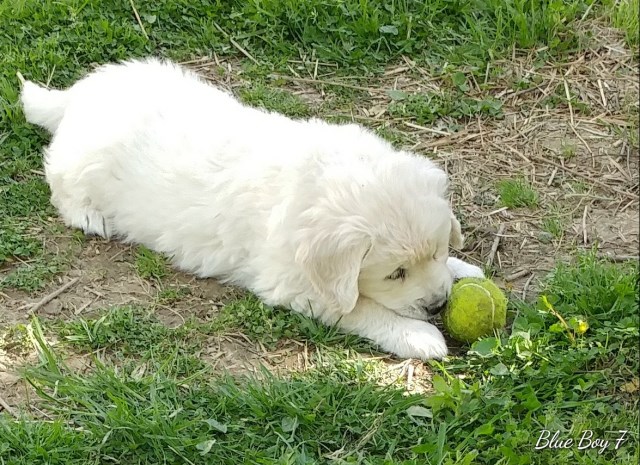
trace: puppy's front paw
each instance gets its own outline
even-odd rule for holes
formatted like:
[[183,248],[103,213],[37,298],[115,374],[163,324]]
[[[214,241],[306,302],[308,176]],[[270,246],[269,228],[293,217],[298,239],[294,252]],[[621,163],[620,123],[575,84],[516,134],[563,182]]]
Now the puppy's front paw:
[[475,278],[486,278],[482,269],[474,265],[472,265],[461,260],[453,257],[448,258],[447,265],[453,276],[455,280],[472,277]]
[[397,334],[398,339],[392,342],[394,347],[388,349],[397,355],[404,358],[416,358],[424,360],[433,359],[441,359],[447,355],[448,349],[444,338],[440,331],[433,325],[429,323],[417,320],[408,320],[405,324],[403,330]]

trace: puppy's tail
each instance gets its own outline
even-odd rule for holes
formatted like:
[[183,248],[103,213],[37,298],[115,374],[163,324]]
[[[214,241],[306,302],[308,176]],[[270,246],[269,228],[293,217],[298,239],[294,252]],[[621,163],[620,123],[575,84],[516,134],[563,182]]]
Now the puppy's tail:
[[25,116],[28,122],[38,125],[48,130],[49,132],[54,133],[63,117],[68,101],[68,96],[66,91],[54,90],[49,90],[29,81],[25,81],[19,72],[18,77],[22,84],[21,100]]

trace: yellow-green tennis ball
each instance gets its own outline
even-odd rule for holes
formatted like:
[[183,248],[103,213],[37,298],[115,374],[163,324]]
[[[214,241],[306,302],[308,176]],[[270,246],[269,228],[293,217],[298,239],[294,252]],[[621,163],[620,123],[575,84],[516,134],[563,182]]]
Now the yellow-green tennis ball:
[[442,316],[444,327],[452,337],[462,342],[471,343],[484,336],[493,334],[494,329],[503,328],[506,324],[506,318],[507,300],[503,292],[489,279],[471,278],[463,278],[453,286],[449,303]]

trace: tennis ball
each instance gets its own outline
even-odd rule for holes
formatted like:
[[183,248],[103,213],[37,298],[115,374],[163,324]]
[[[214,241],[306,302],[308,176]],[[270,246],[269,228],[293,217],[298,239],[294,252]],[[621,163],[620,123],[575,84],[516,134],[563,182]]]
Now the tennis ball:
[[500,329],[506,325],[506,317],[507,299],[501,290],[489,279],[471,278],[464,278],[454,284],[448,305],[442,315],[444,327],[451,336],[461,342],[471,343],[484,336],[492,334],[494,329]]

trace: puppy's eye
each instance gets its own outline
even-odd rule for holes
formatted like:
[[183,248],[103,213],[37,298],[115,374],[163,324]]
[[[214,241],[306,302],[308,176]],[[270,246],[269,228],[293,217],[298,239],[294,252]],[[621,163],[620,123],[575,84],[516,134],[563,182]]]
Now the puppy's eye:
[[398,267],[393,273],[386,277],[386,279],[393,280],[397,280],[399,279],[404,280],[406,277],[406,269],[401,267]]

